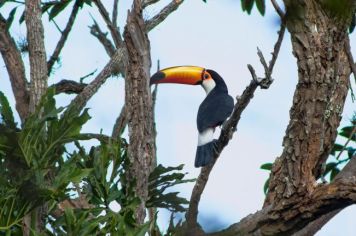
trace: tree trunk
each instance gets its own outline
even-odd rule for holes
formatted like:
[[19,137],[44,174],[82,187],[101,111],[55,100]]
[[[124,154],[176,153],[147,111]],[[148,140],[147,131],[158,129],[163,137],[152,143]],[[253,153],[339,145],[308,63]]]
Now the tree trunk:
[[[351,0],[340,1],[339,6],[342,10],[329,7],[329,1],[293,0],[285,0],[286,10],[286,23],[291,36],[293,52],[297,60],[298,72],[298,80],[290,113],[290,121],[283,142],[284,149],[273,165],[268,193],[262,210],[245,218],[227,229],[212,235],[291,235],[299,231],[309,223],[329,213],[355,203],[355,177],[335,179],[331,184],[318,184],[317,179],[322,175],[322,166],[326,161],[337,136],[337,131],[349,86],[349,76],[351,72],[347,55],[344,47],[348,37],[347,31],[356,4]],[[319,222],[321,227],[323,222]]]
[[290,121],[283,142],[284,149],[282,155],[277,159],[273,168],[266,205],[294,196],[303,196],[312,193],[316,185],[316,180],[320,177],[322,164],[326,161],[337,135],[337,131],[349,86],[350,66],[344,48],[349,22],[351,15],[340,17],[325,9],[325,6],[315,1],[305,1],[305,6],[293,3],[293,10],[287,11],[288,17],[287,26],[291,36],[293,52],[297,60],[299,78],[290,112]]
[[128,154],[131,161],[130,177],[136,179],[136,192],[141,200],[141,204],[136,213],[136,218],[139,223],[143,223],[146,215],[145,203],[148,195],[148,177],[152,168],[152,159],[155,155],[153,124],[152,99],[149,84],[151,62],[150,57],[150,46],[142,15],[141,1],[135,0],[134,5],[128,16],[127,24],[125,28],[124,37],[128,54],[128,64],[126,69],[125,98],[125,104],[127,117],[128,121],[129,139],[130,144],[128,150]]
[[[42,96],[46,91],[48,86],[47,81],[47,67],[46,54],[44,42],[44,31],[41,19],[42,18],[41,1],[39,0],[26,0],[25,5],[25,19],[27,31],[27,38],[29,51],[30,71],[30,98],[29,109],[30,113],[34,112]],[[28,215],[23,220],[24,225],[23,230],[23,235],[30,235],[30,226],[36,233],[42,233],[45,229],[45,217],[47,213],[47,204],[35,209]]]

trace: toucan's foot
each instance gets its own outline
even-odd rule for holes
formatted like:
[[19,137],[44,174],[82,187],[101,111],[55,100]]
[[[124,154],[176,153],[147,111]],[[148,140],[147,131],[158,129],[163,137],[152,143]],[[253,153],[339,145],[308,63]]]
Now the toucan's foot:
[[217,141],[215,138],[214,140],[210,142],[203,145],[197,147],[197,149],[195,161],[195,167],[203,167],[208,165],[212,163],[217,152]]

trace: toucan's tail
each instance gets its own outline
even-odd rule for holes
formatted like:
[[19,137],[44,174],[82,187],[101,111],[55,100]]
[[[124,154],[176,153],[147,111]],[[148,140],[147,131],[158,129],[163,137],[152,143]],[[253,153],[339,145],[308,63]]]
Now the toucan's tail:
[[215,150],[217,140],[215,139],[210,142],[203,145],[197,147],[195,162],[195,167],[203,167],[209,164],[214,160]]

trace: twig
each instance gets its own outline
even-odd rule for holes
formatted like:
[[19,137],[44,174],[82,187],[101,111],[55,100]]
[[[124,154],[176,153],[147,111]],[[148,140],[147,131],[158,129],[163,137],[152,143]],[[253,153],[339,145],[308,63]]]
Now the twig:
[[82,110],[85,106],[87,102],[97,91],[106,80],[106,79],[112,75],[113,71],[116,68],[114,67],[120,63],[121,63],[125,64],[127,59],[126,58],[127,53],[126,52],[126,48],[124,47],[120,47],[116,52],[110,60],[102,70],[90,84],[84,88],[82,92],[75,97],[71,102],[69,106],[74,106],[77,110],[78,112]]
[[4,61],[7,70],[9,75],[9,78],[11,82],[12,90],[14,94],[16,102],[16,108],[19,114],[22,121],[28,116],[29,94],[27,89],[28,85],[26,78],[24,64],[20,53],[15,42],[7,29],[7,22],[5,18],[0,14],[0,52]]
[[64,93],[69,94],[78,94],[83,91],[83,90],[87,85],[88,84],[81,83],[75,82],[77,81],[67,80],[61,80],[61,81],[51,86],[51,87],[55,87],[55,90],[56,94]]
[[94,0],[94,2],[98,8],[99,12],[107,25],[108,29],[109,29],[112,37],[114,41],[116,48],[117,48],[121,47],[122,43],[122,39],[118,29],[114,26],[113,22],[111,22],[109,15],[109,14],[104,6],[101,2],[100,0]]
[[150,19],[146,21],[146,30],[147,32],[151,30],[161,23],[163,21],[174,11],[185,1],[183,0],[172,0],[172,2],[170,3],[165,7],[156,15]]
[[51,20],[54,24],[57,30],[62,34],[63,32],[59,25],[57,23],[54,19],[51,19]]
[[271,0],[271,2],[276,11],[282,20],[284,18],[285,14],[278,4],[275,0]]
[[160,0],[144,0],[142,4],[142,7],[145,8],[148,6],[158,2]]
[[90,33],[98,39],[99,41],[104,47],[108,55],[111,57],[114,55],[115,51],[115,47],[112,43],[107,37],[107,33],[102,32],[99,26],[93,17],[92,17],[94,24],[88,28],[90,28]]
[[[351,48],[350,44],[349,37],[346,37],[345,41],[345,45],[344,46],[346,54],[348,58],[349,63],[351,71],[352,71],[355,81],[356,84],[356,64],[354,62],[353,56],[351,50]],[[352,89],[352,87],[350,84],[351,96],[353,102],[355,100],[355,96]]]
[[77,15],[79,11],[79,5],[77,0],[74,4],[73,8],[66,26],[64,30],[62,31],[61,32],[61,36],[54,51],[52,55],[47,63],[47,73],[49,76],[51,72],[54,64],[58,59],[61,52],[67,39],[70,32],[75,21]]
[[113,138],[118,138],[124,131],[128,121],[127,122],[126,110],[125,105],[124,105],[121,110],[120,114],[116,120],[115,124],[113,128],[112,135]]
[[213,163],[208,166],[202,168],[200,174],[197,179],[196,183],[193,189],[187,214],[186,213],[187,228],[190,230],[201,230],[197,222],[198,211],[198,207],[200,200],[201,196],[203,192],[207,182],[210,174],[220,154],[226,145],[227,146],[232,136],[235,131],[240,119],[242,113],[245,109],[253,97],[254,93],[258,86],[262,88],[268,88],[273,81],[271,77],[272,71],[280,49],[280,45],[283,39],[283,35],[285,31],[282,23],[277,41],[274,47],[271,60],[269,66],[267,66],[266,62],[260,50],[258,50],[258,54],[260,58],[262,65],[264,66],[266,78],[260,79],[259,80],[255,72],[255,71],[251,65],[248,65],[248,69],[249,69],[251,73],[252,79],[250,83],[244,91],[240,97],[237,97],[237,101],[234,107],[234,110],[229,119],[225,123],[222,128],[221,133],[217,141],[216,154],[216,158]]
[[115,29],[117,29],[117,24],[118,8],[118,4],[119,0],[114,0],[113,10],[112,17],[112,22]]

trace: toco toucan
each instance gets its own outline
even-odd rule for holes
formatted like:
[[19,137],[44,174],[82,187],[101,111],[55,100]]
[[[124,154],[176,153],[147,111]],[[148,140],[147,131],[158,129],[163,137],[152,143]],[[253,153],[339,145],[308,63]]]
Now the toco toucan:
[[164,69],[159,71],[152,76],[150,80],[150,84],[167,83],[175,83],[195,85],[202,85],[207,95],[206,97],[199,107],[197,118],[197,126],[199,133],[198,140],[198,144],[195,161],[195,167],[201,167],[209,164],[214,160],[216,141],[213,137],[213,134],[217,126],[222,125],[225,120],[229,117],[232,112],[234,105],[233,98],[228,93],[227,87],[222,77],[215,71],[195,66],[178,66]]

